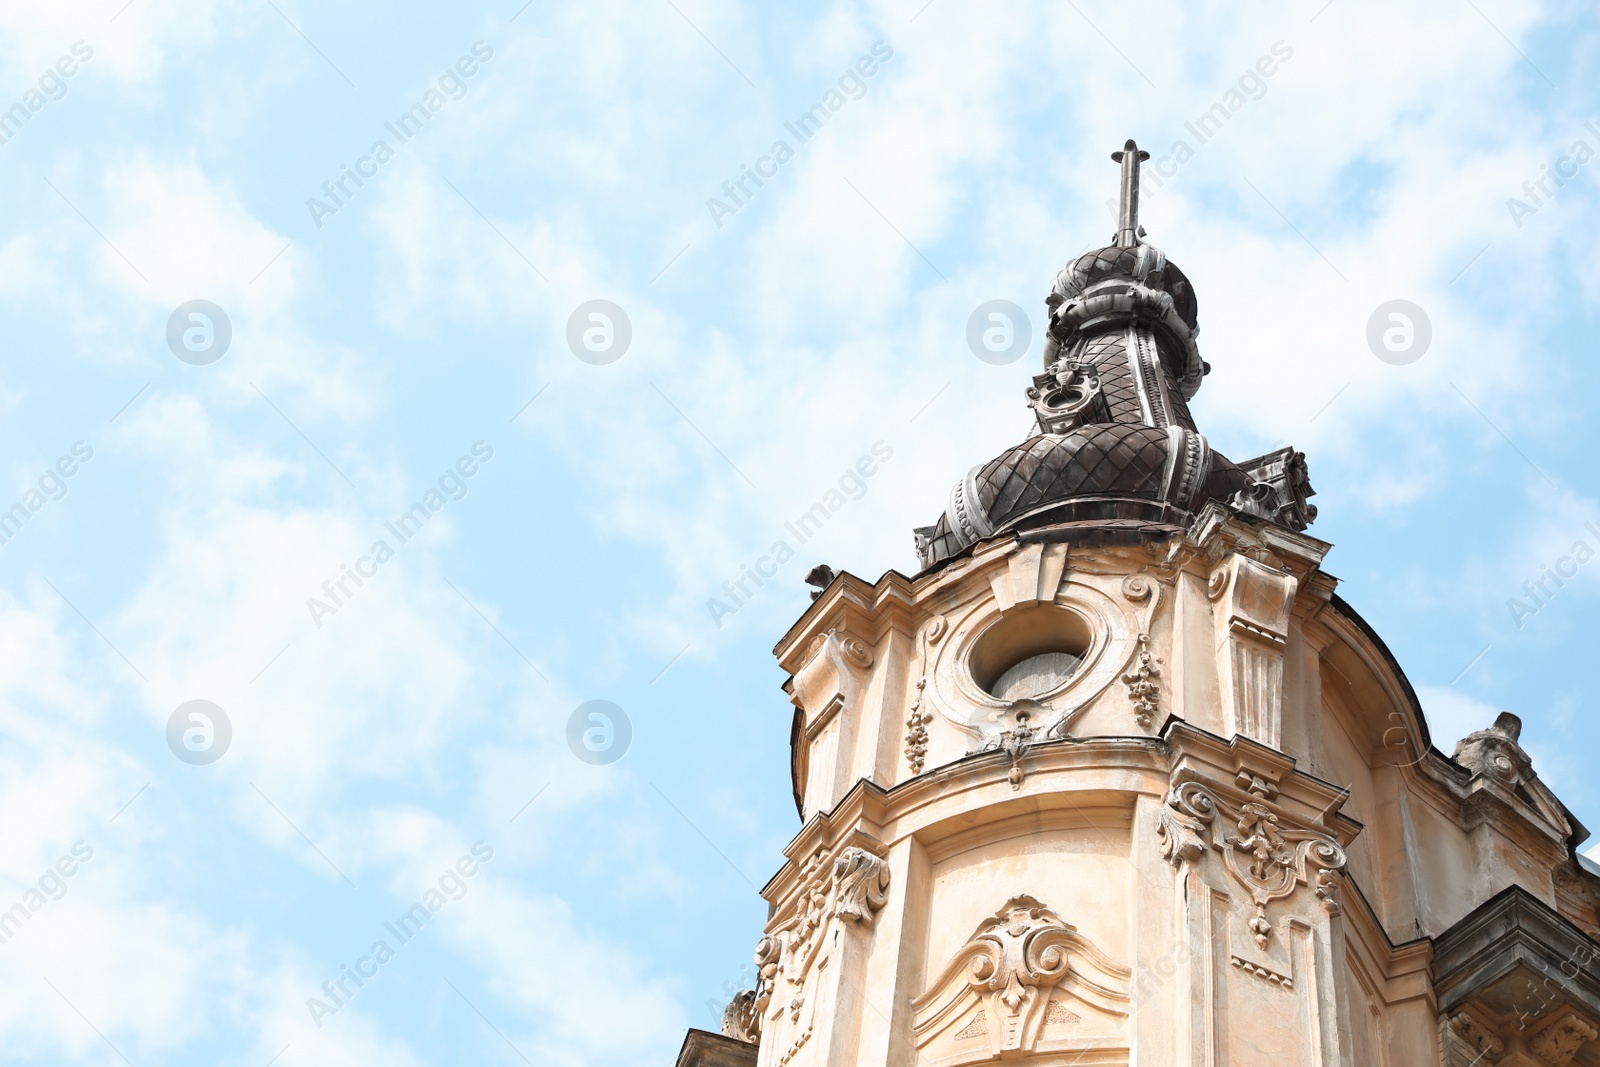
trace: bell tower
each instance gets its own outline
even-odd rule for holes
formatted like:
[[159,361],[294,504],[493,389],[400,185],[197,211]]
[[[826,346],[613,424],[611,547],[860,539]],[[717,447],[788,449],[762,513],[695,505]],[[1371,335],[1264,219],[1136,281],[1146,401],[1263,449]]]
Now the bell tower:
[[1187,408],[1210,367],[1199,357],[1196,292],[1186,276],[1146,239],[1138,218],[1140,149],[1130,140],[1121,151],[1121,211],[1112,243],[1069,262],[1051,286],[1043,369],[1025,389],[1037,422],[1032,436],[957,479],[938,521],[914,532],[921,571],[872,581],[837,574],[775,648],[792,705],[792,787],[802,825],[763,894],[772,912],[754,953],[760,981],[730,1004],[722,1036],[692,1031],[678,1063],[757,1067],[1011,1063],[1219,1067],[1600,1064],[1600,880],[1574,850],[1587,833],[1538,779],[1511,716],[1445,755],[1434,747],[1411,685],[1381,640],[1341,597],[1322,563],[1332,546],[1305,532],[1316,516],[1304,455],[1288,448],[1237,463],[1215,450]]

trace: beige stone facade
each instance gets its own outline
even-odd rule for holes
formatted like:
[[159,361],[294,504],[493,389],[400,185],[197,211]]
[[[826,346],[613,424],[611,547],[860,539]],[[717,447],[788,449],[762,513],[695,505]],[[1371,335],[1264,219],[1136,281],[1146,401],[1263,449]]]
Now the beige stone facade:
[[[1022,522],[978,534],[910,579],[892,571],[876,583],[837,575],[775,649],[793,702],[793,789],[803,825],[764,893],[772,913],[755,953],[760,985],[734,1002],[718,1055],[765,1067],[1011,1063],[1159,1067],[1376,1067],[1600,1064],[1600,882],[1573,850],[1587,833],[1537,778],[1509,715],[1446,754],[1433,747],[1415,693],[1390,653],[1321,569],[1329,546],[1244,493],[1229,504],[1212,500],[1155,521]],[[679,1064],[718,1062],[686,1048]]]

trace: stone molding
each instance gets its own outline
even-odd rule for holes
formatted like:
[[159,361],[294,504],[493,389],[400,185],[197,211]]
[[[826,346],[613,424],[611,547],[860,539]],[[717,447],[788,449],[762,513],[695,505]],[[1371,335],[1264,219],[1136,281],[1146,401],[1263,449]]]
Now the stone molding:
[[676,1067],[756,1067],[759,1049],[757,1045],[698,1029],[689,1029],[675,1063]]
[[1528,1018],[1540,1017],[1557,1006],[1572,1006],[1591,1018],[1600,1019],[1600,944],[1522,887],[1511,885],[1434,939],[1434,985],[1440,1009],[1451,1014],[1470,1002],[1492,1000],[1517,983],[1531,982],[1540,992]]

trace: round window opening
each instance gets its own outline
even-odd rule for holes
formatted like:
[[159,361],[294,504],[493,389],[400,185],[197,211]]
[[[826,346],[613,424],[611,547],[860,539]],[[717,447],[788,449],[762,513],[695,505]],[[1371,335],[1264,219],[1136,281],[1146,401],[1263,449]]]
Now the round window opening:
[[988,694],[1005,702],[1040,696],[1063,685],[1080,667],[1093,639],[1088,623],[1076,613],[1055,606],[1040,606],[1008,614],[980,635],[970,655],[969,664],[974,681]]

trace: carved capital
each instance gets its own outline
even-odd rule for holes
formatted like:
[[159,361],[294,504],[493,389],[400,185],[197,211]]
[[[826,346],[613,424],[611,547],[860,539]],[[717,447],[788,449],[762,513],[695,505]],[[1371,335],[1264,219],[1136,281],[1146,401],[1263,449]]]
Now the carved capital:
[[1342,847],[1331,834],[1292,823],[1277,807],[1263,799],[1264,788],[1236,801],[1194,780],[1171,788],[1157,827],[1163,856],[1175,866],[1198,861],[1208,848],[1219,853],[1227,870],[1250,895],[1256,911],[1248,926],[1259,947],[1265,949],[1273,930],[1266,918],[1266,905],[1293,893],[1298,886],[1311,884],[1315,895],[1329,915],[1338,915],[1340,877],[1348,859]]

